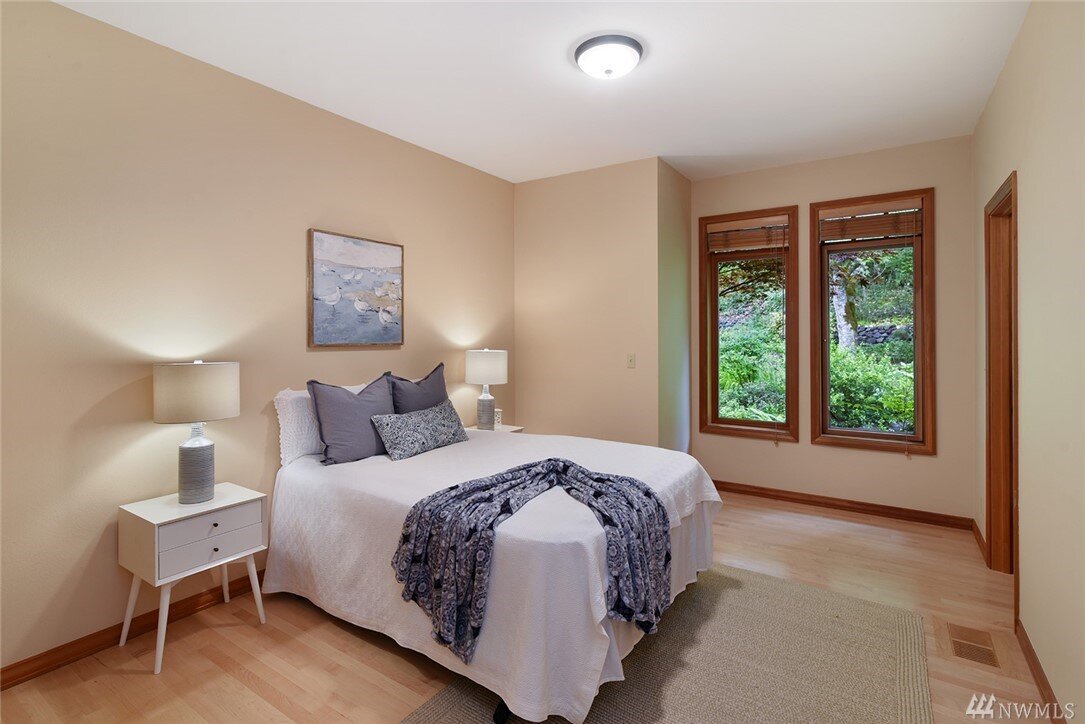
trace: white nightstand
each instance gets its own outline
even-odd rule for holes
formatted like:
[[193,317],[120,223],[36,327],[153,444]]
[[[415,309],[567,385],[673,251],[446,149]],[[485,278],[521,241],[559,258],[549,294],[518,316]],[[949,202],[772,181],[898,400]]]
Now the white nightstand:
[[118,536],[120,565],[133,573],[133,577],[120,639],[120,647],[125,645],[138,595],[141,580],[161,589],[154,674],[161,671],[171,589],[177,582],[188,576],[217,567],[222,567],[222,587],[225,600],[229,601],[228,563],[245,558],[260,621],[264,623],[265,617],[253,554],[267,548],[267,495],[228,482],[215,485],[215,496],[211,501],[197,504],[179,504],[177,493],[120,506]]
[[[499,424],[501,425],[495,425],[493,432],[519,433],[524,431],[524,427],[522,426]],[[478,425],[468,427],[465,429],[474,430],[479,430]]]

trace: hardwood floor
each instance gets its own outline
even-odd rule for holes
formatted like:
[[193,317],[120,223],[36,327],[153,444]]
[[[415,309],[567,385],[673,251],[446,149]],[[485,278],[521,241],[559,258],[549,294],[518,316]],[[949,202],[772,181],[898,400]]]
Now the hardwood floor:
[[[936,722],[973,721],[964,711],[974,693],[994,693],[1000,701],[1041,702],[1041,697],[1013,631],[1013,576],[986,569],[973,532],[735,494],[724,494],[725,508],[715,522],[716,561],[814,585],[861,598],[917,611],[924,616],[929,683]],[[1000,669],[955,657],[946,624],[951,623],[987,631],[992,637]]]
[[[147,634],[0,693],[0,714],[5,722],[70,720],[107,721],[150,719],[173,721],[307,721],[339,719],[367,722],[396,722],[445,685],[453,676],[421,655],[399,648],[391,639],[338,621],[302,599],[282,594],[265,597],[268,625],[258,626],[252,595],[241,596],[170,625],[163,674],[153,676],[154,633]],[[986,569],[971,532],[728,493],[715,525],[716,561],[919,611],[925,618],[930,685],[936,721],[971,721],[963,712],[974,692],[994,693],[1000,700],[1041,701],[1012,629],[1012,577]],[[990,632],[1001,669],[954,657],[946,626],[950,622]]]

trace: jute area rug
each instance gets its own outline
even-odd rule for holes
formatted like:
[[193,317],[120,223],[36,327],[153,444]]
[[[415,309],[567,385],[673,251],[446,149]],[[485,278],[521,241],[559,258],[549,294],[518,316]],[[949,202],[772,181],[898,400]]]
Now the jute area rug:
[[[625,681],[603,684],[587,718],[587,724],[746,722],[905,722],[930,723],[932,719],[924,650],[923,621],[919,614],[740,569],[717,565],[679,596],[663,618],[657,634],[644,637],[624,661]],[[499,697],[462,676],[404,719],[404,724],[461,724],[490,722]],[[565,719],[551,718],[553,724]]]

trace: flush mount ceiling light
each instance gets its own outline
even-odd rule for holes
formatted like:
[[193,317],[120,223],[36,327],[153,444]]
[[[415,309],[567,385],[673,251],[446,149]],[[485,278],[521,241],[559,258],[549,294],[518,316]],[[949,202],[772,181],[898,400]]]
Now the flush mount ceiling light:
[[643,50],[642,45],[635,39],[622,35],[611,34],[593,37],[578,46],[574,55],[576,63],[585,73],[594,78],[605,79],[620,78],[633,70],[640,60]]

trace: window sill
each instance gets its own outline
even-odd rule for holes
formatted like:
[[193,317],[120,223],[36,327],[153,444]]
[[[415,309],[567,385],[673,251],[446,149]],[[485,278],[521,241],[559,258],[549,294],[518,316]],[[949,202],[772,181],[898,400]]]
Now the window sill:
[[881,437],[869,437],[860,435],[838,434],[831,432],[822,432],[811,439],[812,444],[868,450],[890,452],[901,454],[932,456],[936,456],[936,449],[933,440],[897,440]]
[[701,424],[700,433],[728,436],[770,440],[772,441],[798,443],[797,431],[792,429],[784,429],[761,427],[738,424],[718,423],[717,422]]

